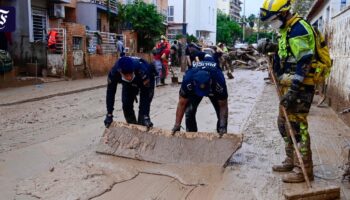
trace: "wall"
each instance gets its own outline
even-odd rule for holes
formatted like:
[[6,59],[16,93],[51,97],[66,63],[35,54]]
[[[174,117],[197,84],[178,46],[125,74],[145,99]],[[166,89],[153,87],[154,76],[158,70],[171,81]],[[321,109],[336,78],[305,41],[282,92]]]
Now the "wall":
[[108,16],[107,13],[101,12],[100,11],[101,19],[101,32],[109,32],[110,29],[109,28]]
[[137,52],[137,36],[136,32],[130,31],[123,31],[123,34],[125,38],[124,39],[124,44],[125,48],[129,48],[129,54],[133,54]]
[[107,75],[109,71],[114,65],[117,60],[117,54],[106,54],[102,55],[96,54],[91,54],[93,55],[88,55],[87,60],[90,67],[93,75],[96,76],[100,76]]
[[217,8],[221,10],[221,11],[227,15],[229,15],[230,7],[230,1],[228,0],[217,0]]
[[9,45],[9,51],[13,59],[14,59],[15,65],[20,65],[24,66],[23,64],[32,57],[32,53],[31,46],[29,41],[30,37],[30,33],[29,32],[30,28],[29,23],[30,25],[31,14],[30,10],[31,6],[31,0],[2,0],[2,6],[14,6],[16,9],[16,30],[12,34],[12,41],[13,41],[12,45]]
[[[333,59],[333,66],[332,70],[329,84],[328,93],[331,99],[331,106],[337,111],[341,111],[345,108],[350,107],[350,43],[350,8],[348,10],[337,16],[332,19],[330,30],[330,45],[331,55]],[[350,125],[350,114],[340,115],[346,123]]]
[[66,29],[66,33],[67,53],[67,67],[66,76],[70,77],[73,79],[84,78],[84,66],[74,66],[73,63],[73,36],[78,36],[83,38],[82,41],[83,41],[82,50],[84,53],[86,50],[86,45],[85,26],[80,24],[72,23],[62,23],[62,26]]
[[196,32],[197,30],[201,30],[210,31],[210,38],[209,38],[211,42],[216,43],[216,18],[217,8],[216,1],[208,0],[187,0],[186,3],[186,21],[188,24],[187,28],[187,32],[196,36]]
[[[324,4],[323,3],[322,7],[317,8],[318,10],[310,20],[310,23],[313,24],[317,21],[318,21],[318,25],[318,29],[324,33],[328,30],[329,24],[331,20],[332,13],[331,12],[332,9],[331,8],[328,17],[327,14],[327,8],[331,6],[331,2],[328,2]],[[322,17],[322,25],[318,20]]]
[[169,0],[168,2],[168,6],[174,6],[174,23],[183,23],[183,0]]
[[77,23],[83,24],[89,27],[91,31],[92,30],[97,30],[97,8],[95,4],[80,2],[78,2],[77,5],[76,11],[76,15]]

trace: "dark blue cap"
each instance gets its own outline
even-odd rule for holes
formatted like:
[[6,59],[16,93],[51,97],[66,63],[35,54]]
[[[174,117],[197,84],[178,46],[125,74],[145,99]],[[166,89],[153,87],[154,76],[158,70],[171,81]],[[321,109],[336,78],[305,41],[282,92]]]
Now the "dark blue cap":
[[134,71],[134,66],[133,59],[129,57],[125,56],[126,57],[121,57],[118,61],[117,65],[121,72],[122,73],[126,74],[131,73]]
[[204,96],[208,96],[210,91],[210,76],[209,72],[208,72],[204,70],[201,70],[197,72],[193,75],[194,86],[194,90],[196,94],[197,95],[202,97]]

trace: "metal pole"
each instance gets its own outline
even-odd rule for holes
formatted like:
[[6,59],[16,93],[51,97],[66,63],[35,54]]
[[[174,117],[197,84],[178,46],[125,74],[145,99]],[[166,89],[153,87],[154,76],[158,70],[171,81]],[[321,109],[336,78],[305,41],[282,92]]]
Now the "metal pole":
[[187,32],[186,21],[186,0],[183,0],[183,27],[182,32],[183,36],[186,36]]
[[243,44],[245,40],[245,11],[246,1],[244,0],[244,4],[243,15]]

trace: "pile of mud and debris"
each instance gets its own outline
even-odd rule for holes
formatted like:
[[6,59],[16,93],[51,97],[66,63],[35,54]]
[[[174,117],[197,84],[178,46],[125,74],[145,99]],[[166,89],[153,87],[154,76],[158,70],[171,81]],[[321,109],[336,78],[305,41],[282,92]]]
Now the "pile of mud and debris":
[[237,68],[245,69],[258,70],[256,71],[262,70],[266,70],[268,67],[268,58],[264,55],[260,53],[257,49],[250,45],[249,46],[240,48],[232,49],[227,53],[223,54],[222,59],[222,65],[224,68],[232,71]]

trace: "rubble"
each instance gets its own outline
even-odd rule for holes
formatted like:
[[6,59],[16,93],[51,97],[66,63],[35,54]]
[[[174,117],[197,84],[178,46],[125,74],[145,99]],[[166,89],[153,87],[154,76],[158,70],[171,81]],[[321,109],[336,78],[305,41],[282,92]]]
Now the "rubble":
[[257,49],[256,49],[252,46],[248,46],[248,48],[244,48],[232,49],[227,53],[222,55],[222,63],[223,69],[226,69],[232,71],[236,68],[249,69],[261,70],[262,71],[267,69],[268,65],[267,59],[264,55],[259,53]]

